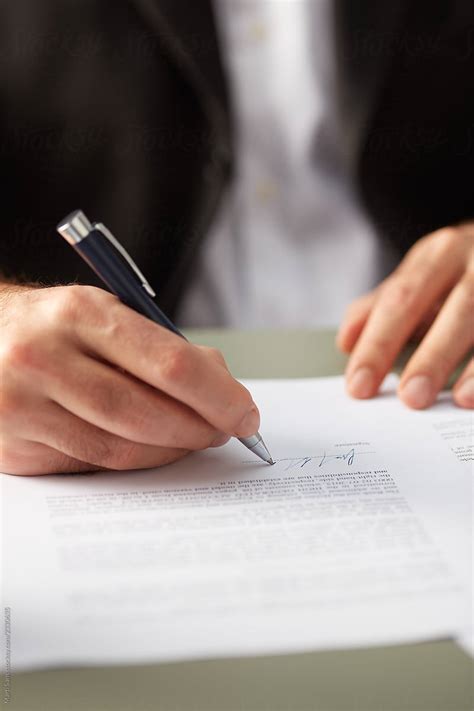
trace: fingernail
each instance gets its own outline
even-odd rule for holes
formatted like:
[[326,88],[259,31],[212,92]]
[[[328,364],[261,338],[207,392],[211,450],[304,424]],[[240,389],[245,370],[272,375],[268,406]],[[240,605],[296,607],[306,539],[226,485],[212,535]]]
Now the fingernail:
[[230,439],[230,436],[224,433],[220,433],[211,444],[210,446],[213,447],[218,447],[222,446],[227,443]]
[[260,423],[260,419],[258,411],[256,407],[253,407],[246,415],[243,419],[239,425],[237,429],[238,436],[242,437],[245,436],[249,436],[256,433],[258,429]]
[[470,376],[463,383],[456,388],[455,393],[455,397],[457,402],[463,406],[468,407],[474,407],[474,377]]
[[358,398],[367,398],[373,395],[375,388],[375,375],[371,368],[365,366],[355,371],[354,375],[350,379],[348,385],[348,389],[351,395]]
[[431,402],[433,398],[433,388],[431,379],[425,375],[418,375],[409,379],[408,381],[401,390],[401,395],[404,401],[411,407],[418,409],[422,409],[428,406]]

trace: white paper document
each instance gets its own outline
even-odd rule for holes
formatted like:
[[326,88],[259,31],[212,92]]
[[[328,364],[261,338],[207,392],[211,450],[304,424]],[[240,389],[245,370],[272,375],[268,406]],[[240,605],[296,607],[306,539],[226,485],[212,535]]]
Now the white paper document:
[[3,610],[8,610],[12,670],[38,667],[162,661],[208,657],[261,654],[398,643],[469,634],[472,624],[472,414],[453,406],[447,397],[425,412],[410,411],[396,399],[394,378],[389,378],[381,396],[372,401],[356,401],[346,397],[342,378],[247,382],[262,414],[261,432],[277,464],[272,467],[260,462],[236,440],[219,449],[195,454],[165,468],[143,472],[100,473],[29,478],[3,476]]

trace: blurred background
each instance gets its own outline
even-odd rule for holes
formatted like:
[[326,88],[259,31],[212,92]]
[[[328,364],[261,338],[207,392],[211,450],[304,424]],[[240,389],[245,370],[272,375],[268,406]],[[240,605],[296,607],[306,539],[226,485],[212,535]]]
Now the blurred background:
[[96,283],[94,275],[55,233],[55,225],[67,212],[80,207],[93,219],[107,224],[135,258],[157,291],[160,305],[183,326],[284,327],[332,326],[338,323],[348,303],[383,280],[417,238],[439,227],[473,217],[474,7],[466,0],[395,0],[387,4],[368,0],[199,0],[191,4],[173,0],[131,0],[111,4],[93,0],[3,0],[0,7],[0,173],[2,184],[0,219],[0,265],[4,278],[47,283]]

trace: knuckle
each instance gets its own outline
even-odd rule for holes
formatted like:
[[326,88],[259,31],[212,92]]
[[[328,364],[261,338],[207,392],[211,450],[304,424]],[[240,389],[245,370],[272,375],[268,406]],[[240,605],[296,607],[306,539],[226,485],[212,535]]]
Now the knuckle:
[[221,365],[227,367],[225,359],[222,353],[219,349],[213,347],[201,346],[200,349],[202,353]]
[[182,344],[175,345],[167,350],[167,352],[162,354],[159,364],[159,371],[162,378],[165,382],[172,382],[185,383],[189,380],[196,368],[195,360],[193,357],[193,351],[189,344]]
[[410,310],[415,305],[418,295],[418,290],[416,285],[411,281],[406,278],[398,276],[387,283],[382,295],[384,306],[391,309],[399,311],[401,310],[406,311]]
[[430,245],[432,244],[431,240],[431,236],[425,236],[417,241],[407,252],[402,260],[388,279],[389,282],[394,279],[401,278],[409,271],[412,273],[417,272],[426,267],[429,262],[428,257],[432,260],[434,255],[434,251]]
[[107,292],[96,287],[81,285],[71,285],[64,287],[57,288],[52,309],[52,315],[55,323],[71,325],[78,319],[83,319],[86,314],[99,314],[110,304],[114,302],[115,298]]
[[57,322],[61,323],[76,320],[80,310],[84,309],[84,303],[81,299],[80,294],[82,294],[83,287],[72,285],[71,286],[60,288],[56,290],[53,306],[53,319]]
[[42,367],[44,359],[42,355],[41,348],[31,340],[13,340],[3,346],[0,360],[2,369],[19,371],[23,371]]
[[433,234],[428,234],[430,235],[425,235],[418,239],[410,248],[405,255],[405,259],[410,259],[414,256],[417,256],[424,251],[426,247],[433,239]]
[[434,250],[435,254],[438,259],[442,259],[450,255],[454,249],[458,247],[460,243],[460,232],[458,228],[452,227],[445,227],[433,233],[430,237],[430,245]]

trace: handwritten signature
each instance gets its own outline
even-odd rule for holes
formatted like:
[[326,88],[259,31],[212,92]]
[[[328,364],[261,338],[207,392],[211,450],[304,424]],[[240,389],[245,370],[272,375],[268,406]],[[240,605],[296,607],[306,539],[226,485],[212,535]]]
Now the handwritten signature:
[[304,468],[307,464],[320,459],[318,466],[319,468],[333,461],[338,460],[346,462],[348,466],[351,466],[354,462],[356,455],[363,454],[373,454],[376,452],[357,452],[353,447],[347,451],[340,454],[329,454],[325,451],[323,455],[319,455],[297,458],[279,459],[278,462],[287,462],[285,469],[286,472],[296,468]]
[[[282,463],[287,471],[298,468],[303,468],[310,463],[319,460],[318,469],[329,463],[338,460],[344,462],[349,466],[353,464],[356,456],[371,454],[376,454],[376,451],[358,451],[354,448],[350,448],[350,449],[339,454],[329,454],[324,450],[324,454],[297,458],[281,458],[276,460],[276,463]],[[255,464],[255,460],[244,462],[250,464]]]
[[318,466],[321,467],[327,462],[334,460],[338,460],[347,461],[347,465],[352,465],[354,460],[355,452],[354,447],[343,454],[333,455],[327,455],[325,452]]

